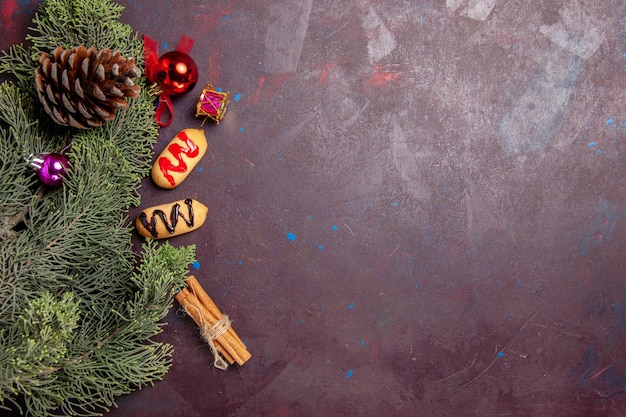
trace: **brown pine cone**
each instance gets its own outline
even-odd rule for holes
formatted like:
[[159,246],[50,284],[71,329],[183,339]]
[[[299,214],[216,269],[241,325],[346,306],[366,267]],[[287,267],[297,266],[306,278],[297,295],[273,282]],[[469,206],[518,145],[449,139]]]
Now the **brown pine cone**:
[[113,52],[109,49],[97,50],[94,46],[88,49],[83,45],[70,50],[59,46],[51,54],[43,53],[40,58],[40,66],[35,70],[36,90],[46,112],[59,124],[83,129],[100,126],[115,118],[117,110],[128,106],[127,97],[136,98],[139,94],[141,88],[132,81],[141,75],[141,71],[135,64],[134,58],[122,58],[119,51]]

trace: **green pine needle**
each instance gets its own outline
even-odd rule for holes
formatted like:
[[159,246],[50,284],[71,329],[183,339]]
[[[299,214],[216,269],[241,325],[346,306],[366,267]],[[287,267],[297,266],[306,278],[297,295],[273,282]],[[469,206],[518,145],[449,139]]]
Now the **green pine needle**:
[[[151,339],[162,330],[163,320],[172,304],[175,291],[183,285],[188,266],[194,259],[195,247],[175,248],[168,244],[145,243],[141,254],[132,253],[131,229],[123,212],[140,203],[139,184],[148,173],[157,133],[152,99],[144,92],[118,113],[116,119],[99,128],[79,131],[58,126],[43,112],[35,93],[33,75],[40,55],[60,45],[69,48],[81,45],[117,50],[136,59],[139,66],[143,64],[143,42],[133,35],[131,27],[119,22],[123,7],[108,0],[45,0],[35,18],[27,40],[31,46],[15,45],[0,55],[0,72],[12,75],[14,81],[0,84],[0,218],[0,407],[16,410],[26,416],[97,416],[112,406],[116,397],[152,383],[165,375],[171,363],[172,346]],[[26,159],[32,154],[60,151],[69,141],[72,146],[67,152],[71,167],[62,187],[52,190],[41,187],[33,171],[27,167]],[[137,81],[145,88],[145,79]]]

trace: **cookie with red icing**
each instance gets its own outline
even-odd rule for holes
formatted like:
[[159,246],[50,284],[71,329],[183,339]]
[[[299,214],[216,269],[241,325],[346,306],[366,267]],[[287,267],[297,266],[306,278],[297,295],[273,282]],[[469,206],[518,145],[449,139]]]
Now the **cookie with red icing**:
[[184,181],[206,152],[208,145],[204,131],[201,129],[184,129],[173,138],[155,161],[153,165],[151,174],[153,180],[159,187],[167,189],[172,189],[179,185]]

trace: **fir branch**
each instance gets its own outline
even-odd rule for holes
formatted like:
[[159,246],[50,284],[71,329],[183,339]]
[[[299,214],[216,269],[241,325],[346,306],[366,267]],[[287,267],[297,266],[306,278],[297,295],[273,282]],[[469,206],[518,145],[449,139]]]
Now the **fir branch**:
[[1,54],[0,59],[0,73],[5,73],[13,75],[17,79],[17,84],[21,90],[29,92],[34,97],[36,93],[32,75],[38,64],[38,57],[33,57],[30,51],[22,45],[13,45]]
[[124,7],[110,1],[94,0],[47,0],[41,4],[40,12],[32,19],[35,26],[27,37],[28,41],[32,42],[34,51],[43,52],[51,51],[58,46],[70,48],[80,45],[94,46],[99,49],[108,48],[121,51],[124,55],[139,56],[138,46],[128,42],[132,31],[131,27],[118,21]]
[[[26,157],[33,153],[39,153],[59,147],[63,140],[61,130],[55,126],[48,126],[44,129],[41,128],[39,120],[41,115],[37,110],[33,97],[21,90],[16,86],[8,82],[0,83],[0,124],[3,130],[11,134],[16,146],[14,150],[18,152],[21,156]],[[9,146],[8,142],[3,146]]]
[[30,301],[13,329],[0,335],[0,340],[4,342],[3,337],[8,334],[12,336],[12,345],[1,353],[0,361],[3,365],[1,383],[2,391],[9,391],[13,393],[21,392],[32,395],[37,386],[53,383],[56,379],[50,370],[54,368],[66,355],[74,331],[78,324],[78,304],[71,293],[66,293],[61,299],[57,300],[49,293],[44,293],[41,297]]
[[[117,22],[123,8],[107,0],[46,0],[33,21],[34,25],[28,38],[32,47],[15,46],[0,57],[0,70],[15,75],[17,83],[0,85],[0,173],[6,181],[0,185],[0,391],[0,407],[11,407],[26,415],[98,415],[113,404],[115,397],[151,383],[164,375],[171,364],[171,345],[152,341],[152,337],[162,331],[162,321],[172,304],[173,292],[183,285],[187,266],[193,261],[194,247],[174,249],[168,244],[146,243],[140,256],[132,253],[131,232],[123,211],[140,202],[138,191],[141,180],[148,172],[157,132],[152,101],[144,91],[119,113],[115,120],[99,128],[81,131],[60,129],[42,112],[32,93],[32,72],[40,54],[59,45],[70,47],[83,44],[116,49],[142,63],[142,42],[131,35],[130,27]],[[69,135],[72,145],[68,153],[70,169],[61,188],[43,193],[23,160],[31,153],[58,151]],[[144,79],[137,82],[145,88]]]
[[34,104],[32,98],[12,84],[5,82],[0,84],[0,175],[5,179],[10,178],[14,181],[4,181],[0,183],[0,241],[12,234],[14,227],[23,220],[28,205],[39,196],[31,191],[35,182],[34,176],[28,172],[25,160],[31,153],[37,153],[57,146],[57,138],[51,133],[59,130],[53,128],[45,132],[41,132],[35,113]]
[[[57,398],[72,383],[74,392],[71,408],[61,408],[63,413],[80,411],[89,415],[93,407],[106,409],[112,405],[115,397],[130,392],[129,387],[140,387],[154,380],[162,378],[168,369],[171,346],[165,344],[143,343],[147,338],[159,332],[162,326],[160,322],[165,316],[171,306],[172,294],[173,289],[182,286],[186,275],[186,268],[193,259],[194,248],[175,249],[168,244],[160,246],[150,243],[144,246],[144,261],[131,280],[140,286],[134,298],[126,303],[124,312],[116,315],[119,321],[118,327],[97,343],[74,358],[70,359],[61,366],[49,368],[45,372],[49,374],[55,373],[54,394],[50,393],[50,386],[46,388],[29,407],[41,407],[47,403],[42,398]],[[96,388],[101,396],[94,399],[93,393]],[[107,386],[102,386],[102,380],[108,381]],[[30,392],[32,396],[38,391],[34,390]],[[109,311],[101,314],[111,315]]]

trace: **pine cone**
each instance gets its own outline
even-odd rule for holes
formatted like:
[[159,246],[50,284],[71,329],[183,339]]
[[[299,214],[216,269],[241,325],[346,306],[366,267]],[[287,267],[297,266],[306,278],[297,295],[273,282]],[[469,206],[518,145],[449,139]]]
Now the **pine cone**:
[[128,106],[127,97],[135,98],[139,95],[140,87],[134,84],[133,79],[141,75],[140,69],[136,67],[134,59],[121,57],[119,51],[113,52],[109,49],[97,50],[94,46],[88,49],[83,45],[70,50],[59,46],[51,54],[43,53],[40,58],[40,66],[35,70],[36,87],[39,98],[46,112],[59,124],[83,129],[100,126],[115,118],[117,110]]

